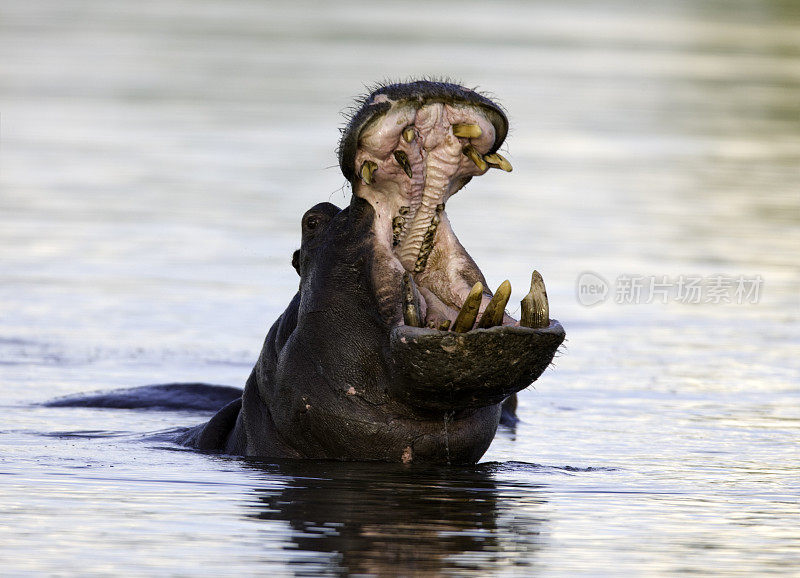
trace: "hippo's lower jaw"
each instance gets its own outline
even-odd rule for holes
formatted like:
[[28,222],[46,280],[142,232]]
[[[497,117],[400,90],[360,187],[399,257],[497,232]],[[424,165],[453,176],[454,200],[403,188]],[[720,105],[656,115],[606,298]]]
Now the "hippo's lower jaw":
[[408,85],[394,85],[372,94],[349,127],[352,137],[343,139],[341,158],[345,174],[352,170],[354,195],[367,200],[375,211],[373,225],[376,259],[372,274],[380,312],[391,329],[392,396],[417,408],[447,410],[481,407],[496,404],[533,382],[545,370],[565,335],[560,323],[549,320],[549,309],[543,279],[534,271],[530,292],[522,302],[522,317],[519,322],[504,312],[512,288],[506,280],[493,296],[479,268],[455,236],[444,207],[449,199],[474,176],[484,174],[490,167],[511,171],[511,164],[496,152],[508,131],[506,117],[497,105],[473,92],[449,85],[419,82],[410,90]]
[[459,333],[412,327],[405,325],[397,327],[391,333],[392,380],[388,391],[392,396],[412,406],[423,409],[453,411],[458,409],[475,408],[501,403],[508,397],[526,387],[538,378],[552,361],[553,353],[563,341],[565,333],[559,322],[553,320],[547,328],[537,329],[508,325]]
[[549,303],[540,273],[533,271],[530,293],[521,301],[522,321],[517,321],[503,311],[511,292],[509,281],[505,281],[487,303],[484,299],[480,280],[466,298],[460,310],[450,309],[448,317],[437,327],[434,322],[423,323],[419,312],[422,308],[412,294],[413,280],[407,272],[404,276],[403,303],[403,321],[395,326],[390,332],[391,372],[389,392],[394,398],[419,409],[453,411],[499,404],[537,379],[551,363],[554,354],[565,338],[565,331],[558,321],[549,319]]

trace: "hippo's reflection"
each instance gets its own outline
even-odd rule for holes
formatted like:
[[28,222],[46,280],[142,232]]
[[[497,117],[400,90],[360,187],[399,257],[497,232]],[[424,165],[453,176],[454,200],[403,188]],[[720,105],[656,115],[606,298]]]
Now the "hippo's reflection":
[[248,514],[260,519],[289,522],[291,530],[291,550],[299,553],[289,561],[298,573],[352,573],[378,574],[431,573],[452,569],[483,574],[503,567],[530,565],[540,544],[543,499],[535,486],[508,487],[494,480],[494,466],[486,465],[461,468],[396,466],[384,464],[307,461],[285,461],[267,464],[248,460],[248,465],[267,474],[272,482],[278,480],[287,484],[283,489],[256,489],[257,501],[255,512]]

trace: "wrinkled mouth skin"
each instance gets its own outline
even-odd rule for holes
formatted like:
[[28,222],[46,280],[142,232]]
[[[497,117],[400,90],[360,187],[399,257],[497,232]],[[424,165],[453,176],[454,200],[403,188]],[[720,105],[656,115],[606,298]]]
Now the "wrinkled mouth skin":
[[[473,178],[494,169],[511,172],[511,163],[497,152],[508,133],[508,121],[502,109],[486,97],[458,85],[428,81],[383,86],[366,97],[344,131],[338,153],[343,174],[350,180],[354,195],[368,201],[375,211],[373,230],[383,264],[372,272],[382,315],[392,327],[391,344],[395,371],[391,389],[396,398],[434,409],[496,403],[534,381],[552,360],[552,354],[566,336],[559,322],[549,319],[549,306],[544,281],[536,270],[532,275],[530,290],[522,301],[519,321],[504,312],[511,294],[511,284],[505,280],[493,294],[479,268],[456,237],[445,208],[451,197]],[[492,364],[492,353],[499,353],[503,363]],[[541,363],[531,362],[540,351]]]

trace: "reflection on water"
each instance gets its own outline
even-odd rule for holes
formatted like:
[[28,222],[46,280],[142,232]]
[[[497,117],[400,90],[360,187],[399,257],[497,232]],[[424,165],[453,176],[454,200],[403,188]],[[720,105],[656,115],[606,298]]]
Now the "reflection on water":
[[[454,468],[410,468],[398,465],[352,464],[292,462],[276,464],[249,461],[247,465],[262,471],[270,478],[279,475],[287,479],[287,485],[279,490],[256,489],[257,503],[251,504],[252,515],[262,520],[285,521],[290,524],[291,548],[309,554],[295,561],[295,572],[302,575],[318,575],[323,571],[389,576],[399,570],[436,574],[446,571],[468,570],[480,573],[530,565],[540,544],[541,525],[547,521],[534,516],[536,506],[544,501],[532,485],[520,493],[498,488],[489,465],[466,469]],[[513,523],[509,524],[509,514],[501,508],[512,509]]]
[[[0,0],[0,390],[4,405],[0,429],[0,529],[0,561],[6,573],[109,575],[384,573],[413,565],[421,573],[591,575],[734,574],[795,574],[800,562],[798,440],[800,436],[800,292],[800,11],[795,0],[627,0],[556,2],[407,2],[402,5],[343,1],[283,4],[255,1]],[[508,110],[512,128],[504,151],[515,171],[476,178],[447,205],[454,228],[493,286],[512,281],[512,315],[535,266],[547,281],[552,313],[567,328],[567,341],[554,366],[520,400],[521,422],[514,433],[502,428],[480,467],[413,469],[365,464],[293,463],[266,464],[155,447],[140,435],[201,421],[201,414],[30,407],[31,402],[84,391],[182,380],[243,385],[271,321],[284,309],[298,283],[290,263],[304,210],[320,201],[348,202],[334,151],[343,110],[366,82],[427,74],[448,75],[494,92]],[[758,304],[579,304],[574,283],[587,270],[613,282],[620,276],[760,275],[765,282]]]

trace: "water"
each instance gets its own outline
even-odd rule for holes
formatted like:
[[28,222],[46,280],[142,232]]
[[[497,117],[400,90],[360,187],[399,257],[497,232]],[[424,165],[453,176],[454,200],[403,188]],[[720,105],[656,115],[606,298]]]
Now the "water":
[[[800,570],[800,371],[800,268],[800,11],[792,0],[724,2],[657,1],[403,4],[216,2],[42,2],[0,2],[0,382],[3,402],[0,430],[0,560],[4,574],[158,575],[406,573],[474,575],[658,575],[693,572],[709,575],[796,575]],[[547,281],[552,314],[565,325],[568,341],[554,368],[521,395],[518,429],[501,431],[480,465],[470,468],[404,468],[396,465],[266,462],[197,454],[145,439],[147,433],[204,421],[197,413],[41,408],[30,404],[72,393],[174,380],[243,385],[269,325],[288,303],[298,281],[289,264],[303,211],[318,201],[348,202],[334,154],[343,109],[372,80],[442,74],[493,91],[507,108],[513,128],[505,152],[516,170],[477,178],[447,206],[455,229],[494,287],[509,277],[518,303],[534,266]],[[659,303],[618,304],[616,290],[621,276],[713,279],[762,278],[756,303]],[[587,308],[576,296],[576,279],[585,271],[606,279],[610,293],[605,302]]]

